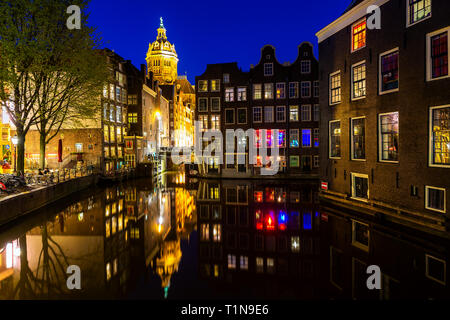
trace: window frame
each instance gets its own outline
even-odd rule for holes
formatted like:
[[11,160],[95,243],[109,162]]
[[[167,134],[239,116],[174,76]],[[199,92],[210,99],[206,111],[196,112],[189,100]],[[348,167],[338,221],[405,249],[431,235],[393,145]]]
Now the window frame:
[[[367,67],[366,60],[362,60],[364,61],[361,61],[352,65],[351,68],[351,101],[355,101],[359,100],[364,99],[367,97]],[[364,77],[365,85],[365,92],[364,96],[358,97],[355,98],[354,93],[355,95],[354,88],[354,69],[357,67],[364,64],[365,66],[365,79]]]
[[[198,87],[198,92],[208,92],[208,80],[199,80]],[[203,83],[206,82],[206,90],[201,90],[201,86],[200,83]]]
[[[221,110],[221,98],[219,97],[211,97],[209,103],[210,101],[210,107],[211,105],[210,110],[212,112],[220,112]],[[218,110],[213,109],[213,102],[212,104],[213,99],[217,99],[219,102],[219,106]],[[201,112],[200,110],[199,112]]]
[[[311,98],[312,90],[312,86],[311,81],[301,81],[300,86],[300,97],[303,98]],[[308,83],[309,85],[309,95],[305,96],[303,94],[303,86],[301,86],[305,83]]]
[[[299,106],[300,105],[290,105],[289,108],[289,122],[296,123],[300,122],[301,118],[301,113],[299,115],[299,111],[301,112],[301,110],[299,110]],[[292,120],[291,118],[291,114],[292,110],[296,110],[293,108],[296,108],[297,112],[296,111],[297,116],[297,120]]]
[[[208,112],[209,107],[208,104],[208,98],[206,97],[199,97],[198,100],[198,112]],[[206,101],[206,110],[201,110],[200,107],[200,100],[202,100]]]
[[[367,45],[367,29],[368,31],[367,24],[367,18],[365,17],[363,17],[352,24],[351,27],[350,33],[351,37],[351,53],[353,53],[365,48]],[[365,37],[364,46],[357,48],[359,49],[354,49],[354,35],[353,30],[356,25],[361,23],[361,22],[365,21],[366,22],[365,33]]]
[[[264,123],[273,123],[275,122],[274,115],[274,107],[272,106],[264,106]],[[268,109],[270,108],[272,112],[271,111],[272,116],[270,117],[272,117],[271,121],[267,121],[266,116],[266,108]]]
[[[276,82],[275,89],[275,98],[278,100],[282,100],[286,99],[286,83],[284,82],[278,82],[277,84]],[[282,86],[283,92],[283,96],[278,97],[278,87],[279,85]]]
[[[257,106],[252,108],[252,112],[253,118],[252,116],[253,123],[263,123],[264,118],[263,115],[263,107],[261,106]],[[260,111],[260,119],[261,119],[260,121],[256,121],[255,118],[255,109],[259,109]]]
[[[300,74],[310,74],[311,72],[311,60],[301,60],[300,63]],[[303,71],[303,67],[304,65],[302,64],[307,63],[307,69],[308,69],[307,71]]]
[[[235,101],[243,102],[247,101],[247,87],[243,86],[239,86],[238,88],[237,86],[237,98],[236,96],[237,100]],[[241,99],[242,88],[243,90],[244,88],[244,99]]]
[[[224,111],[225,115],[224,124],[227,125],[234,125],[236,122],[236,113],[234,108],[225,108]],[[233,122],[228,123],[227,120],[227,111],[230,111],[230,109],[233,113]]]
[[[299,83],[298,81],[296,82],[289,82],[289,86],[288,90],[289,90],[288,96],[289,94],[289,99],[298,99],[299,97]],[[296,94],[295,95],[291,95],[291,85],[293,85],[293,90],[297,89],[296,90]]]
[[[263,68],[263,72],[264,76],[269,77],[269,76],[273,76],[274,74],[274,65],[271,61],[270,63],[264,63]],[[266,66],[268,66],[271,65],[271,74],[266,73]]]
[[[352,172],[350,173],[351,177],[351,199],[358,200],[356,201],[368,202],[370,198],[370,185],[369,176],[366,174],[364,174]],[[355,194],[356,189],[354,188],[355,184],[354,178],[363,178],[367,179],[367,199],[365,198],[356,197]]]
[[[378,83],[379,89],[378,87],[379,95],[391,94],[390,93],[398,92],[400,88],[400,53],[399,46],[395,48],[390,50],[379,54],[379,58],[378,77]],[[384,91],[382,89],[383,78],[382,80],[382,58],[395,52],[399,53],[398,54],[398,64],[397,68],[398,72],[398,88]],[[366,76],[366,91],[367,89],[367,74]],[[367,65],[366,67],[366,74],[367,72]]]
[[446,76],[442,76],[437,78],[432,78],[432,70],[431,49],[432,49],[431,42],[431,38],[442,33],[447,33],[447,56],[448,58],[447,63],[450,59],[450,26],[446,27],[426,34],[426,81],[428,82],[440,80],[448,78],[450,78],[450,70],[449,68],[448,73]]
[[[350,136],[351,142],[350,149],[351,155],[350,159],[353,161],[358,161],[363,162],[367,161],[366,146],[366,133],[367,125],[366,116],[358,116],[360,117],[356,117],[350,118]],[[355,159],[354,156],[354,137],[353,120],[357,120],[359,119],[364,119],[364,159]]]
[[[263,99],[266,100],[274,100],[274,84],[272,83],[264,83],[264,90]],[[269,90],[266,90],[266,86],[271,86],[271,92],[270,90],[271,95],[268,99],[266,96],[266,93],[269,93]]]
[[[432,280],[444,286],[446,285],[447,279],[447,264],[445,260],[438,258],[429,254],[425,254],[425,275],[427,278]],[[429,268],[429,262],[430,258],[440,262],[444,264],[444,281],[441,280],[433,277],[433,276],[430,275]]]
[[[289,148],[294,148],[296,149],[300,148],[300,129],[296,128],[294,129],[289,129],[289,140],[288,142]],[[298,145],[296,146],[292,146],[291,144],[292,140],[290,139],[295,136],[297,137],[297,141]]]
[[[446,188],[438,187],[433,186],[425,185],[425,209],[428,210],[445,214],[447,210],[447,195]],[[444,197],[443,195],[444,201],[444,210],[437,209],[429,207],[428,204],[429,196],[428,192],[430,189],[439,190],[444,192]]]
[[[224,101],[227,102],[234,102],[235,100],[235,88],[233,87],[226,87],[224,91]],[[228,95],[232,94],[231,95],[231,96]],[[231,91],[232,89],[232,93]]]
[[[339,70],[334,72],[329,75],[329,105],[331,106],[339,104],[342,102],[342,82],[341,71]],[[338,87],[340,92],[339,97],[339,101],[336,102],[332,102],[332,94],[333,88],[335,91]],[[337,75],[339,75],[339,80],[340,86],[335,88],[332,87],[332,78]]]
[[[300,115],[301,121],[299,122],[311,122],[312,120],[312,105],[310,104],[303,104],[302,106],[301,104]],[[309,115],[308,120],[304,120],[303,113],[303,107],[309,107],[308,110],[309,110],[308,113]]]
[[433,110],[437,109],[446,108],[450,108],[450,103],[449,105],[437,106],[430,107],[428,124],[429,130],[429,136],[428,165],[429,167],[444,168],[450,168],[450,164],[446,165],[447,164],[434,164],[434,156],[433,145],[434,147],[433,140]]
[[[236,124],[244,124],[244,125],[248,123],[248,119],[247,108],[243,107],[239,108],[237,108],[236,111]],[[243,122],[239,122],[239,112],[240,110],[244,110],[245,112],[245,123]]]
[[[211,79],[210,82],[210,88],[211,88],[210,92],[220,92],[221,87],[220,85],[220,81],[221,83],[220,79]],[[215,90],[213,90],[213,84],[212,86],[213,81],[217,81],[217,87],[216,85],[217,89]]]
[[[353,246],[367,252],[369,252],[370,244],[370,237],[371,233],[370,232],[370,228],[369,224],[359,221],[352,219],[352,246]],[[356,232],[355,234],[356,228],[356,224],[359,224],[367,227],[368,229],[368,245],[366,245],[356,240]]]
[[[388,163],[398,164],[399,160],[393,161],[395,160],[383,160],[382,156],[383,150],[382,143],[383,145],[382,136],[382,128],[381,117],[384,116],[394,114],[398,114],[398,119],[399,119],[399,112],[398,111],[394,111],[392,112],[382,113],[378,114],[378,160],[379,162]],[[400,124],[399,120],[398,121],[398,131],[397,133],[399,138],[398,139],[398,144],[400,144]],[[398,153],[398,159],[399,157],[399,151],[397,151]],[[398,150],[400,150],[400,146],[399,145]]]
[[432,16],[433,9],[432,0],[430,0],[431,10],[431,12],[429,16],[420,20],[416,21],[411,23],[411,18],[410,20],[411,14],[410,8],[411,10],[411,8],[409,0],[406,0],[406,28],[410,27],[431,18]]
[[340,146],[341,146],[342,131],[341,120],[330,120],[328,126],[328,142],[329,148],[328,146],[329,151],[328,153],[329,159],[333,159],[337,160],[342,158],[342,149],[340,148],[340,155],[339,157],[335,157],[331,156],[331,124],[337,122],[339,122],[340,136],[339,134],[340,140]]
[[[301,148],[306,148],[311,149],[313,146],[313,129],[309,128],[301,128]],[[304,142],[303,137],[303,132],[309,130],[309,146],[305,146],[303,142]]]
[[[252,91],[252,96],[253,100],[263,100],[263,84],[259,83],[257,84],[253,84]],[[259,86],[259,94],[260,94],[259,98],[256,98],[255,95],[257,91],[255,88],[257,86]]]
[[[286,121],[286,106],[276,106],[275,109],[275,122],[278,123],[285,123]],[[284,120],[278,120],[278,113],[279,109],[280,109],[283,108]]]

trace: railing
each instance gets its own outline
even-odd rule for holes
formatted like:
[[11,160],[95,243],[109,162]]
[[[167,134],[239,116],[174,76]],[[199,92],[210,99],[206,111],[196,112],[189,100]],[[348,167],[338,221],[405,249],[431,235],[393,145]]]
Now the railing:
[[96,168],[92,166],[83,166],[83,167],[71,169],[67,169],[56,170],[53,172],[46,174],[41,174],[31,173],[25,174],[25,180],[28,186],[32,186],[47,185],[56,184],[67,181],[77,178],[91,175],[96,172]]

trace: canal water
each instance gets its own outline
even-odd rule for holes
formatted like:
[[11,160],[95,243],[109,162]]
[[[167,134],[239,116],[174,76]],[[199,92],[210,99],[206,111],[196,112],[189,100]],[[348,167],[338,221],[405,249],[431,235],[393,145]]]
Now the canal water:
[[[445,240],[367,220],[356,213],[343,212],[330,208],[321,208],[318,199],[319,184],[312,181],[274,181],[192,180],[179,173],[161,176],[158,181],[138,180],[121,185],[92,189],[48,207],[19,222],[0,230],[0,299],[297,299],[305,300],[356,299],[385,300],[403,298],[433,299],[450,297],[448,281],[449,243]],[[79,266],[81,290],[69,290],[67,284],[69,266]],[[369,266],[378,266],[381,273],[379,289],[369,290],[367,284]]]

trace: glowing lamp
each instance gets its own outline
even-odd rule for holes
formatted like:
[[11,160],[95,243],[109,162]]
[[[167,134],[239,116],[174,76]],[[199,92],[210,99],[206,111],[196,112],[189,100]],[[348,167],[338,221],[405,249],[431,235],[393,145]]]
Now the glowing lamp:
[[275,228],[275,223],[272,215],[268,215],[268,217],[266,221],[266,229],[269,230],[274,230]]

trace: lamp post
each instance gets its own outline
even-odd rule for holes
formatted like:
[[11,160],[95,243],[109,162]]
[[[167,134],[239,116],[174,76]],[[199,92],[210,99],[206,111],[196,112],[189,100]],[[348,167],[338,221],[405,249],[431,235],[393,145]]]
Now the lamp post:
[[13,137],[12,136],[11,140],[14,146],[14,173],[16,173],[16,147],[18,143],[19,137],[18,139],[17,135]]

